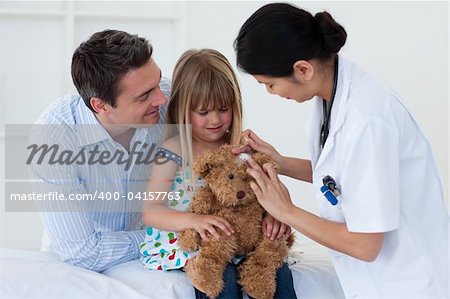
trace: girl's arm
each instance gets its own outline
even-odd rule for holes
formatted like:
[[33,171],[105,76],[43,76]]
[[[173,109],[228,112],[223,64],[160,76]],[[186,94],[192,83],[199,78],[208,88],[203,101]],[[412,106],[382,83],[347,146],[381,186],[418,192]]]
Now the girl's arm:
[[270,164],[264,164],[263,169],[250,159],[248,173],[255,178],[256,182],[251,182],[251,186],[255,193],[261,205],[275,218],[295,228],[306,236],[327,247],[361,260],[369,262],[375,260],[381,249],[384,237],[384,233],[359,233],[349,232],[345,223],[340,223],[327,220],[319,217],[293,205],[287,189],[278,178],[275,168]]
[[312,168],[310,160],[282,156],[274,147],[260,138],[251,130],[247,129],[242,133],[242,137],[248,145],[247,147],[232,149],[233,153],[237,154],[249,151],[253,149],[259,152],[269,155],[279,166],[278,171],[279,174],[285,175],[302,181],[312,183]]
[[176,231],[180,231],[188,228],[190,221],[189,222],[190,213],[180,212],[170,208],[167,205],[168,196],[171,189],[172,182],[178,168],[178,166],[176,162],[170,160],[165,163],[158,165],[154,165],[149,178],[146,190],[147,194],[158,194],[155,192],[164,192],[165,195],[162,199],[145,201],[142,214],[143,222],[147,225],[163,230]]

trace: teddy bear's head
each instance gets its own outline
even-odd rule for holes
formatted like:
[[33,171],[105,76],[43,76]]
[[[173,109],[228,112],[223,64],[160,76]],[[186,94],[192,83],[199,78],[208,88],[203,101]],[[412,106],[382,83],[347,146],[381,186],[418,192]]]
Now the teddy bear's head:
[[[231,151],[229,146],[224,146],[213,152],[205,152],[196,161],[193,169],[196,174],[203,178],[222,206],[236,206],[243,205],[256,200],[256,196],[250,186],[251,177],[246,172],[247,167],[245,163],[239,163],[235,156]],[[271,161],[268,156],[260,153],[256,153],[252,157],[258,164],[262,165],[267,162]]]

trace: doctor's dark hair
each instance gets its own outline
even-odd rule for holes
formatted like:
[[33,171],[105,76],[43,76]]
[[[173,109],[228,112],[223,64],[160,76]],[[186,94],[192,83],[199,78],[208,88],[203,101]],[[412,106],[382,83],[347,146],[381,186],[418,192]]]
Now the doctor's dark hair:
[[254,75],[264,75],[274,77],[286,77],[292,75],[294,63],[299,60],[310,60],[315,58],[324,61],[331,59],[341,48],[345,44],[347,35],[345,29],[333,19],[329,12],[320,12],[314,16],[310,13],[293,5],[282,3],[272,3],[264,6],[257,10],[242,26],[234,43],[234,47],[237,57],[237,65],[242,71]]
[[75,86],[78,92],[83,99],[87,107],[95,113],[90,103],[91,97],[96,97],[109,104],[113,107],[116,107],[116,98],[120,92],[120,81],[129,70],[141,67],[147,63],[151,57],[153,49],[150,43],[144,38],[123,31],[111,30],[105,30],[93,34],[88,40],[80,44],[73,54],[71,69],[72,78]]

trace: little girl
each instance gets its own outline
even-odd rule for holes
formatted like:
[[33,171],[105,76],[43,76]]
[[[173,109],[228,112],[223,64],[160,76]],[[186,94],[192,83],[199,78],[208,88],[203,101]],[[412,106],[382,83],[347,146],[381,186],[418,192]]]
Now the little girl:
[[[228,221],[220,217],[194,214],[190,212],[191,199],[196,188],[202,185],[202,179],[194,177],[189,167],[201,153],[207,150],[217,150],[222,144],[239,145],[242,128],[242,108],[239,84],[231,66],[225,57],[217,51],[209,49],[187,51],[179,59],[174,70],[171,95],[166,114],[166,124],[176,124],[177,129],[175,133],[167,133],[166,139],[155,155],[165,157],[169,162],[159,165],[155,164],[149,179],[147,190],[149,194],[165,194],[164,199],[147,201],[142,215],[144,223],[148,225],[146,237],[140,248],[142,262],[147,269],[160,270],[182,269],[192,255],[179,249],[177,241],[177,232],[189,229],[197,230],[203,240],[217,240],[220,236],[218,229],[229,235],[233,234],[233,229]],[[225,285],[219,298],[242,298],[242,293],[237,283],[238,277],[236,266],[230,262],[224,274]],[[295,298],[290,269],[285,264],[277,273],[277,287],[276,298]],[[273,235],[286,231],[285,224],[272,225],[277,228]],[[196,298],[208,298],[205,294],[196,289]],[[273,219],[269,214],[262,222],[273,224]]]

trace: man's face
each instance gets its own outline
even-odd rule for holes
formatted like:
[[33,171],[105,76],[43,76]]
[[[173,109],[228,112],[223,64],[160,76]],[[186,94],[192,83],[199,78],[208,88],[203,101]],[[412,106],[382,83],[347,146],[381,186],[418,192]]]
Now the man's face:
[[116,108],[110,107],[108,115],[108,123],[118,125],[126,124],[130,125],[157,124],[160,118],[159,106],[164,104],[168,101],[160,89],[159,85],[161,78],[161,71],[152,58],[146,64],[139,68],[133,69],[128,71],[119,82],[119,94],[116,99]]

